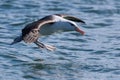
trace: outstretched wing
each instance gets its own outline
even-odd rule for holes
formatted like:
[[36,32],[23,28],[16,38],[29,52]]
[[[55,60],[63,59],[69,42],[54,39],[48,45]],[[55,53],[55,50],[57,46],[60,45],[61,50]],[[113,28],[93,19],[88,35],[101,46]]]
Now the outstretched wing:
[[80,19],[73,16],[62,14],[54,14],[56,15],[64,18],[72,21],[78,22],[85,23],[84,21]]
[[[39,31],[36,29],[32,29],[32,30],[28,32],[30,33],[28,33],[23,36],[23,40],[27,43],[31,43],[36,41],[39,37]],[[25,31],[21,31],[23,32]],[[25,33],[23,33],[23,34],[24,34]]]
[[23,40],[27,43],[31,43],[36,41],[39,37],[39,31],[41,27],[42,26],[46,24],[47,24],[55,22],[54,19],[55,18],[51,15],[49,16],[47,16],[39,20],[29,24],[23,29],[22,30],[22,34]]

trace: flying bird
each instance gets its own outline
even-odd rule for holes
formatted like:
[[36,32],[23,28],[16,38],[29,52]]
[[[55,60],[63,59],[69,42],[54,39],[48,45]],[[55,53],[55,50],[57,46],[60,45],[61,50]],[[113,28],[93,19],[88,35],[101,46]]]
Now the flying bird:
[[22,40],[26,43],[35,43],[38,47],[42,48],[46,48],[48,50],[52,51],[56,48],[55,47],[50,45],[44,44],[38,41],[38,39],[40,36],[41,35],[47,35],[60,31],[76,31],[82,34],[83,36],[84,34],[84,30],[83,32],[75,22],[77,22],[86,23],[80,19],[69,15],[61,14],[53,14],[55,15],[50,15],[46,16],[41,19],[37,20],[39,21],[35,21],[31,23],[30,23],[23,28],[22,30],[22,34],[16,38],[14,40],[11,44],[14,44],[22,41]]

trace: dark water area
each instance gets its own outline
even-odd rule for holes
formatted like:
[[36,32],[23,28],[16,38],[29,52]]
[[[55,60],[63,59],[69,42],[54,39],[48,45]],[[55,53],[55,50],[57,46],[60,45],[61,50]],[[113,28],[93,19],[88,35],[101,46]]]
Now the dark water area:
[[[120,78],[120,22],[120,0],[1,0],[0,3],[0,74],[0,80],[119,80]],[[13,39],[21,33],[21,29],[27,24],[31,22],[39,19],[47,15],[53,14],[57,14],[55,13],[62,13],[72,15],[77,17],[85,21],[86,25],[77,23],[80,27],[80,28],[86,32],[84,36],[83,36],[78,33],[73,31],[53,34],[49,36],[44,36],[39,39],[41,41],[47,44],[50,44],[56,46],[56,50],[52,52],[46,50],[42,50],[38,49],[36,45],[32,44],[27,44],[23,42],[19,43],[15,45],[9,45],[13,40]]]

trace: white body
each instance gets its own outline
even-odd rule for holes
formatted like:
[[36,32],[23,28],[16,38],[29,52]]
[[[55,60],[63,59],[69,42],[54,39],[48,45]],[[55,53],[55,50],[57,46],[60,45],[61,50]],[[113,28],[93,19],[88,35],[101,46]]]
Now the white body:
[[54,23],[48,24],[43,25],[40,29],[40,34],[44,35],[48,35],[53,33],[56,32],[69,31],[73,31],[75,29],[75,25],[77,28],[77,24],[75,22],[62,18],[58,16],[55,16],[54,14],[55,22]]

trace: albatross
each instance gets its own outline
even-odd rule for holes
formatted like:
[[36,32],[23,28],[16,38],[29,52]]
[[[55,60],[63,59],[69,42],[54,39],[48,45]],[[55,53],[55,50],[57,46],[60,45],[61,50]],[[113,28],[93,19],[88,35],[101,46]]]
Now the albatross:
[[22,41],[22,40],[26,43],[34,43],[40,48],[44,48],[51,51],[55,50],[55,47],[50,45],[44,44],[38,41],[38,39],[40,36],[41,35],[47,35],[60,31],[76,31],[82,34],[83,36],[84,34],[84,30],[83,32],[75,22],[78,22],[85,23],[84,21],[76,17],[70,16],[71,15],[59,14],[53,14],[55,15],[50,15],[46,16],[41,19],[37,20],[39,21],[35,21],[31,23],[30,23],[23,28],[22,31],[21,35],[14,39],[14,41],[10,44],[12,45]]

